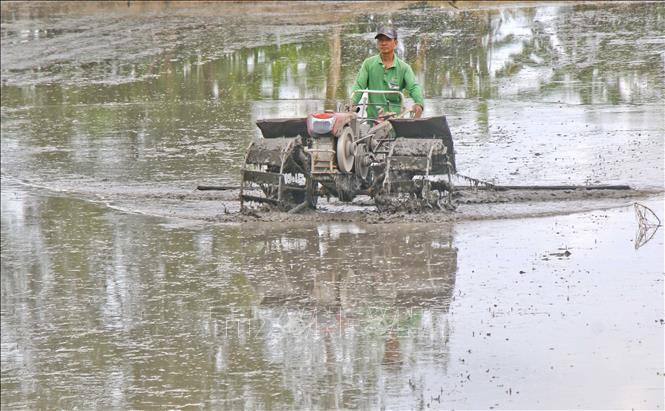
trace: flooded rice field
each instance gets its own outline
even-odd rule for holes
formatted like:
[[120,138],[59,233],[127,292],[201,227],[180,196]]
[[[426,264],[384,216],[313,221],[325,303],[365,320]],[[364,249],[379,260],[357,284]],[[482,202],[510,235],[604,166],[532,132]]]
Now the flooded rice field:
[[[254,3],[1,3],[1,404],[3,409],[247,408],[252,409],[663,409],[665,396],[663,228],[640,229],[632,203],[645,204],[663,221],[665,114],[665,4],[654,2],[602,3],[423,2],[349,3],[337,8],[329,3]],[[484,193],[464,192],[455,212],[380,214],[367,197],[348,204],[320,199],[319,210],[296,215],[272,212],[240,214],[237,200],[241,160],[251,139],[259,135],[256,119],[300,116],[345,102],[361,61],[375,52],[374,30],[387,22],[398,27],[401,57],[410,62],[425,93],[425,116],[446,115],[455,143],[459,173],[503,185],[630,185],[633,190]],[[230,186],[227,191],[196,191],[198,185]]]

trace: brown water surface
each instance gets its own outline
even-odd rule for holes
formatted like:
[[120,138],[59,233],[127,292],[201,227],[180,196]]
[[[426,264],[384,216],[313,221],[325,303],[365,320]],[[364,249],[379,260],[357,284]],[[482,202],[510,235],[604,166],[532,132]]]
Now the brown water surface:
[[[240,161],[250,140],[257,135],[256,118],[298,116],[345,101],[361,61],[372,54],[375,27],[392,21],[399,28],[402,57],[411,63],[426,95],[425,115],[446,114],[455,142],[460,173],[502,184],[624,184],[661,193],[640,200],[663,219],[663,167],[665,132],[665,5],[661,3],[486,3],[478,2],[356,3],[331,9],[327,2],[293,11],[292,5],[170,2],[148,3],[2,3],[1,25],[1,235],[1,403],[3,409],[290,408],[483,409],[663,409],[664,388],[663,297],[664,261],[662,228],[638,248],[632,198],[565,199],[544,206],[526,202],[460,207],[459,215],[482,221],[447,222],[410,216],[392,225],[356,203],[371,224],[308,215],[305,221],[216,224],[225,215],[224,194],[200,194],[198,201],[181,202],[199,184],[238,185]],[[321,216],[331,211],[323,201]]]

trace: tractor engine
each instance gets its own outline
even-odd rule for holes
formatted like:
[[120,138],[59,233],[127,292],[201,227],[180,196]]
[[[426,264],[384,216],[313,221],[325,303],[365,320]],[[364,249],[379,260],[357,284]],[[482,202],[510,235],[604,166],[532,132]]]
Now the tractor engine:
[[344,113],[327,111],[322,113],[311,113],[307,119],[307,129],[311,139],[311,147],[307,150],[311,156],[311,174],[326,174],[340,172],[350,173],[353,167],[354,157],[354,142],[357,138],[357,119],[355,113]]

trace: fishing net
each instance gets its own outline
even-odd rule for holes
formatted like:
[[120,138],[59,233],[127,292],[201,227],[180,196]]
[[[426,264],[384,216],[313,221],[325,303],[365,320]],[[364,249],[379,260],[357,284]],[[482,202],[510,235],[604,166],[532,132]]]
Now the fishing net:
[[642,204],[634,203],[634,209],[638,225],[635,241],[635,250],[643,246],[653,238],[658,229],[662,224],[658,216],[648,207]]

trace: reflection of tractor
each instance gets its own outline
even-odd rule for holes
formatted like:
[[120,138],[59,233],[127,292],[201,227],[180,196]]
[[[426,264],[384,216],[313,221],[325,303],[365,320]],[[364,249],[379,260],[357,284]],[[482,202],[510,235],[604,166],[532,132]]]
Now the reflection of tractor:
[[[246,262],[247,278],[260,306],[295,306],[339,307],[346,312],[365,307],[435,307],[447,310],[451,301],[456,280],[458,253],[453,244],[453,225],[441,225],[434,229],[425,229],[418,225],[406,225],[390,228],[360,226],[353,224],[324,224],[315,228],[285,232],[282,227],[271,225],[253,226],[242,234],[244,241],[251,250],[252,258]],[[299,263],[311,255],[319,256],[303,264]]]
[[[319,196],[332,196],[349,203],[357,195],[365,194],[373,198],[379,210],[389,210],[401,207],[412,209],[451,207],[452,186],[451,175],[456,172],[452,139],[445,116],[418,119],[406,118],[410,112],[401,107],[400,113],[386,113],[374,119],[363,116],[368,103],[364,102],[359,105],[360,113],[350,110],[335,112],[329,111],[311,114],[304,118],[258,120],[257,124],[264,138],[255,139],[248,148],[242,168],[240,199],[242,209],[245,202],[269,203],[285,210],[297,211],[305,207],[315,207]],[[404,97],[399,91],[380,91],[358,90],[363,93],[397,93],[404,102]],[[247,194],[250,184],[262,190],[262,195]]]

